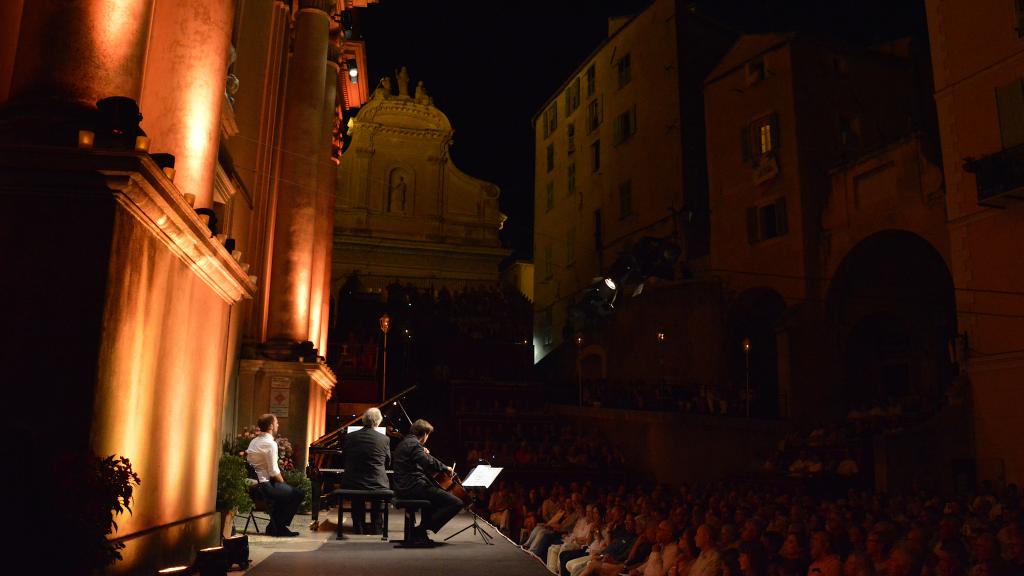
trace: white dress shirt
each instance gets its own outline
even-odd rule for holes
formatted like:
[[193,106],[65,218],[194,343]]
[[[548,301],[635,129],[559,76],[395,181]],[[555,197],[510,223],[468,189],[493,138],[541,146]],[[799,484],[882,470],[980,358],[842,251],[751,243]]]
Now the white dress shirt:
[[278,446],[270,432],[265,432],[252,439],[246,451],[246,458],[256,471],[259,482],[267,482],[272,478],[277,478],[280,474],[278,463]]

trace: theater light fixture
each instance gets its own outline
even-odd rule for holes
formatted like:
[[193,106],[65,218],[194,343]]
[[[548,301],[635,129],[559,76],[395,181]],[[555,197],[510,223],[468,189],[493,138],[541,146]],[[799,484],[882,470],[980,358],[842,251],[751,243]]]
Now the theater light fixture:
[[348,69],[348,73],[351,83],[357,83],[358,81],[359,72],[356,60],[354,59],[346,59],[346,65]]
[[223,546],[207,548],[198,551],[195,563],[196,570],[200,576],[226,576],[227,570],[229,565],[227,554]]
[[236,565],[242,570],[247,569],[250,562],[249,557],[249,545],[247,535],[243,534],[239,534],[224,538],[223,543],[227,558],[226,559],[228,568],[232,568]]

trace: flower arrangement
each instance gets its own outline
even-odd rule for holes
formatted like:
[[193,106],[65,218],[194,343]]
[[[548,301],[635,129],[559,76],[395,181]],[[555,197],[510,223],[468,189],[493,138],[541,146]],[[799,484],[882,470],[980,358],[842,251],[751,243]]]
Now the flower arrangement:
[[[257,426],[245,426],[234,438],[229,437],[224,440],[223,449],[224,454],[236,455],[240,456],[244,459],[246,450],[253,439],[262,433]],[[275,440],[278,446],[278,458],[279,466],[282,471],[286,471],[295,470],[293,458],[294,449],[287,437],[277,437]]]

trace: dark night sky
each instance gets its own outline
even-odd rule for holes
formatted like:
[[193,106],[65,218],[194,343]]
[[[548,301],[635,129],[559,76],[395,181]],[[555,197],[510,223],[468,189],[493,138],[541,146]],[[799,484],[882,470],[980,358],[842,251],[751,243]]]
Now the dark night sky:
[[[502,189],[501,207],[510,218],[502,240],[521,257],[532,258],[533,150],[531,116],[605,37],[608,15],[632,13],[649,3],[645,0],[551,0],[539,3],[505,0],[380,0],[380,4],[358,11],[355,26],[366,42],[371,91],[384,74],[392,75],[402,64],[408,67],[413,86],[421,79],[438,107],[449,116],[456,131],[452,153],[455,164],[469,175],[497,183]],[[750,32],[796,30],[839,40],[858,42],[898,36],[913,31],[924,33],[923,0],[703,0],[696,2],[704,14],[729,27]]]

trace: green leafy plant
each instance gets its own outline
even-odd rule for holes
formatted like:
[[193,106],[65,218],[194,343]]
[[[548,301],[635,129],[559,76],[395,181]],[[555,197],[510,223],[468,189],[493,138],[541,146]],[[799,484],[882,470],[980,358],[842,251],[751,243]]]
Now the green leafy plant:
[[64,552],[63,560],[74,564],[87,572],[101,569],[122,558],[120,551],[126,545],[108,538],[119,529],[115,518],[126,511],[130,514],[134,487],[142,483],[140,477],[133,471],[129,459],[115,454],[102,458],[90,452],[69,452],[58,456],[57,469],[62,472],[55,480],[55,490],[54,494],[59,523],[68,533],[74,535]]
[[254,504],[248,494],[247,472],[244,459],[242,457],[230,454],[223,454],[220,459],[218,469],[216,504],[217,510],[222,512],[233,511],[241,515],[248,514]]
[[306,475],[304,471],[295,469],[289,470],[282,470],[282,476],[289,485],[302,489],[304,493],[304,498],[298,510],[299,513],[308,513],[311,509],[311,481]]

